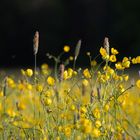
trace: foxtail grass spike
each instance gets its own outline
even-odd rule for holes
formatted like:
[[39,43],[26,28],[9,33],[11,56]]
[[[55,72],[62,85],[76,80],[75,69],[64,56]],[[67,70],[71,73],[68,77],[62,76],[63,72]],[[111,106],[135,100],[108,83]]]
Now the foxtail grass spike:
[[80,40],[79,40],[76,46],[75,51],[75,60],[76,60],[80,52],[81,45],[82,41]]
[[62,82],[63,81],[63,77],[65,68],[64,64],[61,64],[59,67],[59,81]]
[[105,37],[103,45],[106,50],[108,55],[109,55],[110,52],[109,51],[110,46],[109,43],[109,38],[107,37]]
[[79,40],[76,46],[75,51],[74,59],[73,68],[75,71],[75,66],[77,58],[80,52],[81,44],[82,43],[81,40]]
[[33,46],[34,54],[35,56],[38,52],[39,42],[39,33],[40,32],[36,31],[33,39]]
[[101,86],[98,86],[97,89],[97,93],[98,99],[100,102],[101,96]]
[[126,140],[126,134],[124,132],[122,135],[122,140]]
[[[36,86],[36,74],[37,70],[36,72],[37,66],[37,56],[39,44],[39,33],[40,32],[36,31],[33,39],[33,44],[34,58],[35,58],[34,61],[35,62],[34,65],[34,76],[35,88]],[[36,111],[35,100],[36,100],[35,97],[35,93],[34,95],[34,120],[36,117]],[[33,139],[35,139],[35,128],[34,126],[33,133]]]
[[84,84],[82,84],[82,96],[85,96],[86,92],[86,88]]

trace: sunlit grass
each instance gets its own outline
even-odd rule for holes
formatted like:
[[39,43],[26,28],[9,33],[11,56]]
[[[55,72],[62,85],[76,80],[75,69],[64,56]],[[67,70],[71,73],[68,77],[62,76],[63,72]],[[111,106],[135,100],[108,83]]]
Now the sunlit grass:
[[[62,59],[62,55],[69,52],[71,49],[68,45],[64,46],[63,51],[58,57],[48,54],[47,55],[49,59],[53,59],[55,63],[54,69],[50,68],[46,63],[40,66],[39,69],[36,68],[37,64],[35,59],[35,66],[34,70],[30,68],[24,69],[18,70],[17,74],[12,73],[8,74],[1,71],[0,92],[0,139],[6,140],[25,139],[29,140],[33,139],[38,140],[89,140],[93,139],[104,140],[138,140],[140,136],[140,82],[138,73],[132,73],[135,77],[130,77],[131,72],[127,72],[131,65],[140,64],[140,56],[133,58],[124,57],[123,60],[118,61],[117,59],[118,49],[110,48],[108,38],[105,38],[104,45],[100,48],[99,53],[96,58],[93,58],[90,52],[86,53],[88,62],[90,59],[90,65],[83,69],[76,67],[76,61],[80,53],[81,41],[77,43],[74,56],[70,56],[65,60]],[[97,63],[96,59],[99,55],[102,59],[102,63]],[[37,49],[35,55],[37,55],[38,48],[38,44],[36,44]],[[70,63],[74,65],[71,67]]]

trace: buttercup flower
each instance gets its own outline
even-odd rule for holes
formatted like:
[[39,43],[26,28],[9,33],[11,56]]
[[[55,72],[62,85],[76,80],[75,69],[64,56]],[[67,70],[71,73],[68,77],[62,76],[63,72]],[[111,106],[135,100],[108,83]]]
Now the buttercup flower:
[[116,69],[121,70],[123,70],[125,68],[123,67],[121,62],[119,62],[115,64]]
[[91,61],[91,66],[96,66],[97,64],[98,63],[94,60]]
[[31,77],[33,74],[33,70],[31,69],[27,69],[26,71],[26,75],[29,77]]
[[101,135],[101,131],[99,129],[95,128],[94,128],[92,132],[92,136],[96,138],[100,137]]
[[115,55],[119,53],[116,49],[112,48],[111,47],[111,52],[114,56]]
[[140,80],[137,80],[136,83],[136,85],[139,89],[140,87]]
[[65,45],[63,49],[65,53],[66,52],[69,52],[70,51],[70,47],[67,45]]
[[108,55],[105,48],[101,47],[100,50],[100,54],[104,57],[106,57]]
[[117,60],[115,55],[111,55],[109,59],[111,62],[116,62]]
[[55,83],[55,79],[52,77],[50,75],[47,79],[47,81],[48,85],[53,86]]
[[91,75],[88,69],[85,69],[83,72],[83,74],[85,77],[86,78],[91,78]]
[[74,59],[73,56],[70,56],[69,59],[71,61],[75,60]]

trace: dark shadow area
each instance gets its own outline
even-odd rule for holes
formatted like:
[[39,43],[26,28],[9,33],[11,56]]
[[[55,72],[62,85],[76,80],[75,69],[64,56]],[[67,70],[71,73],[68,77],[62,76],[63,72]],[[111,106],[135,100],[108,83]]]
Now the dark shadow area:
[[92,55],[96,56],[103,42],[105,36],[109,37],[111,46],[117,48],[120,52],[119,57],[124,56],[135,56],[140,54],[140,26],[139,28],[140,20],[140,1],[136,0],[133,2],[129,0],[112,0],[73,0],[69,1],[63,0],[30,0],[26,1],[12,0],[13,1],[5,0],[0,0],[0,29],[1,33],[0,38],[0,67],[24,66],[33,65],[34,61],[33,54],[33,42],[32,42],[35,31],[38,30],[40,34],[40,42],[38,56],[38,64],[45,62],[52,64],[46,57],[46,53],[51,53],[57,56],[62,50],[64,45],[71,45],[71,55],[73,54],[75,46],[78,40],[82,38],[82,45],[80,57],[78,64],[82,65],[86,64],[86,51],[91,51]]

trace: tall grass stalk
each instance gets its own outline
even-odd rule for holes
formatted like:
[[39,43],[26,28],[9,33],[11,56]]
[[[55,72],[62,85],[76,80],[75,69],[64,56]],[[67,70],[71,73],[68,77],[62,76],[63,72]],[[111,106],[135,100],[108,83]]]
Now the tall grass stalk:
[[[34,58],[34,82],[35,88],[34,99],[33,103],[34,101],[33,105],[34,103],[34,110],[33,108],[34,112],[34,121],[36,118],[36,114],[35,103],[36,89],[36,79],[37,65],[37,56],[39,44],[39,33],[40,32],[36,31],[33,39],[33,44]],[[35,139],[35,127],[34,125],[34,129],[33,132],[34,130],[33,135],[33,139]]]
[[78,56],[80,52],[81,44],[82,43],[81,40],[79,40],[76,46],[75,51],[74,58],[73,69],[75,70],[76,61]]
[[[6,114],[6,106],[5,102],[6,98],[7,86],[7,77],[5,77],[4,82],[3,92],[4,96],[3,104],[4,106],[4,117]],[[6,128],[6,123],[4,119],[3,124],[3,129],[4,127],[3,132],[3,140],[7,139],[5,138]]]

